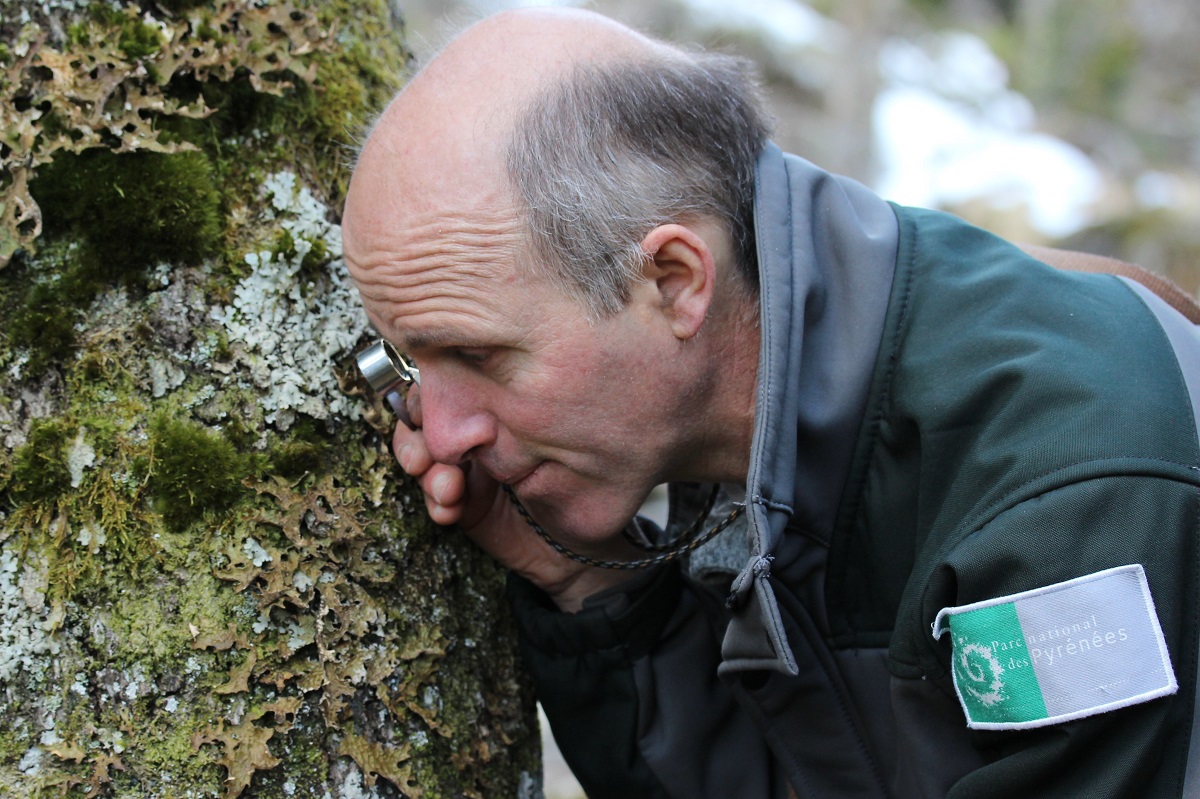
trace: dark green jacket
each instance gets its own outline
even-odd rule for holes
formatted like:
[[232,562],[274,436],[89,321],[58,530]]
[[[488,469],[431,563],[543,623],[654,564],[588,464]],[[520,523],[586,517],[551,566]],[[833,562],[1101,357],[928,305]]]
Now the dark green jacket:
[[[949,215],[890,206],[857,185],[771,147],[760,160],[756,212],[763,336],[752,463],[745,485],[727,491],[748,506],[748,523],[698,551],[682,566],[664,567],[570,615],[558,613],[536,589],[514,578],[510,591],[523,633],[523,649],[557,738],[590,797],[869,797],[1175,797],[1200,794],[1200,778],[1188,778],[1197,673],[1200,462],[1193,397],[1200,394],[1200,338],[1193,327],[1150,294],[1120,278],[1059,272]],[[1171,695],[1036,729],[969,730],[952,679],[950,636],[935,638],[931,627],[940,610],[1038,589],[1129,563],[1143,566],[1179,690]],[[669,530],[685,525],[696,502],[694,487],[676,486]]]

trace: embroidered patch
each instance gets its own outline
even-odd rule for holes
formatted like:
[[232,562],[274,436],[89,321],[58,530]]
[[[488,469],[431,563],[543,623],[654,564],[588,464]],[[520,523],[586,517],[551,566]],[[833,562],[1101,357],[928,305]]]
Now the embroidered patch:
[[935,639],[949,631],[953,650],[953,682],[971,729],[1020,729],[1038,727],[1089,716],[1175,693],[1178,687],[1142,565],[1136,564],[1114,568],[1042,588],[939,611],[932,627]]

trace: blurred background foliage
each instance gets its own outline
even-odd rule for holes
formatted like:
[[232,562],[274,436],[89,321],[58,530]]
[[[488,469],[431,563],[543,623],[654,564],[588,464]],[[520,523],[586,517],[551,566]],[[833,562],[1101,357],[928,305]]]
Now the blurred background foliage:
[[[591,8],[665,39],[697,43],[750,57],[760,68],[777,121],[777,142],[833,171],[853,176],[898,202],[948,209],[1011,239],[1109,254],[1166,274],[1194,295],[1200,287],[1200,95],[1193,86],[1200,71],[1200,15],[1190,0],[779,0],[593,0],[571,4]],[[512,0],[404,0],[403,7],[418,55],[436,48],[450,32],[480,15],[522,2]]]

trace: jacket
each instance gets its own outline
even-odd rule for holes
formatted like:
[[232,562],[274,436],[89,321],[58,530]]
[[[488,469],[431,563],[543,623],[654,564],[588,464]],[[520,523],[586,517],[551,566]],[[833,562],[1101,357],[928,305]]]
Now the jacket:
[[[866,189],[769,145],[759,160],[755,212],[762,333],[751,465],[744,486],[727,486],[723,503],[744,502],[746,520],[687,558],[588,601],[578,614],[561,614],[528,582],[509,578],[523,654],[558,742],[590,797],[1170,797],[1200,795],[1200,759],[1195,742],[1200,508],[1200,339],[1196,327],[1140,285],[1120,277],[1060,272],[953,216],[888,204]],[[698,486],[673,486],[668,534],[686,524],[698,501]],[[1010,697],[1033,698],[1038,710],[1004,716]],[[1087,671],[1105,657],[1117,675],[1101,682]]]

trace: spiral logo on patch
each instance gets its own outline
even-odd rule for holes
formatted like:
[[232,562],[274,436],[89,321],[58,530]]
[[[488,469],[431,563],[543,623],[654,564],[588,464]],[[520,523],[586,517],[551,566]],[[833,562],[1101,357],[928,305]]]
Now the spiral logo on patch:
[[1005,700],[1003,675],[1006,671],[990,647],[982,644],[959,641],[963,644],[956,654],[954,662],[960,690],[971,695],[986,707],[991,707]]

